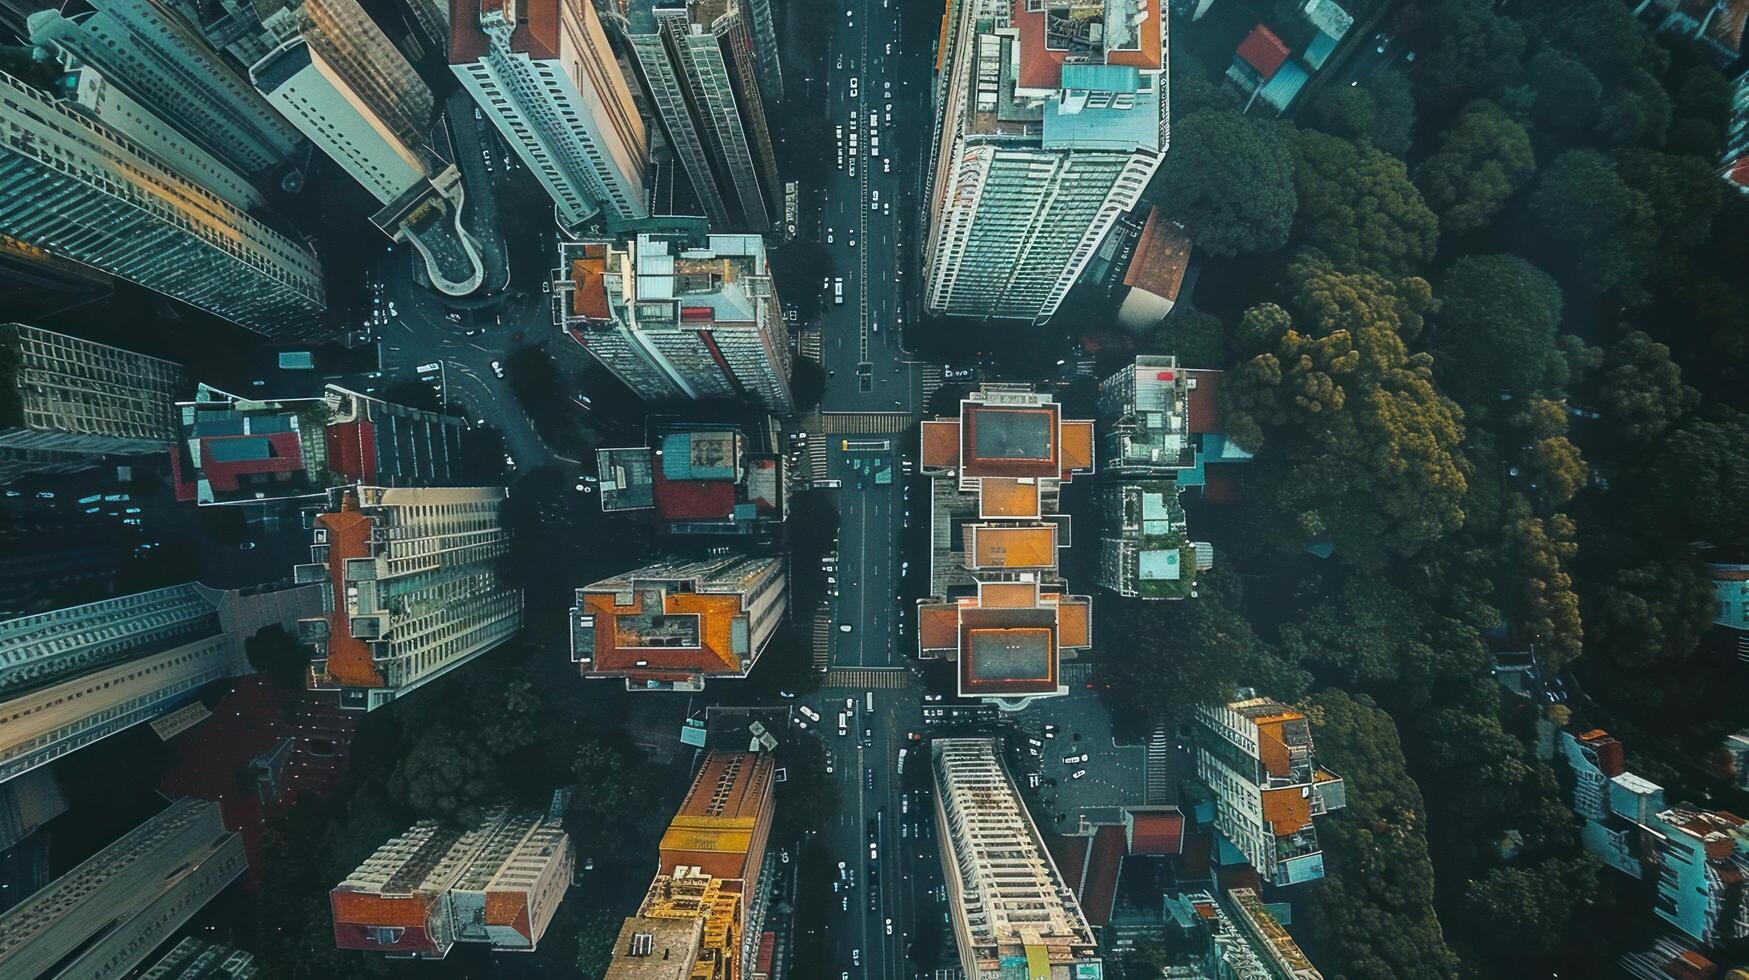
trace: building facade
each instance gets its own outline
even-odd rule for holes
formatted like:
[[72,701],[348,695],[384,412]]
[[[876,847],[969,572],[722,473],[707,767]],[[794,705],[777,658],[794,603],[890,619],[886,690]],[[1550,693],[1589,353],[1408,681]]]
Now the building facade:
[[1135,207],[1168,147],[1166,11],[1163,0],[1108,0],[1100,5],[1061,0],[1016,4],[1003,0],[951,0],[946,9],[936,75],[934,160],[926,187],[924,293],[927,309],[942,315],[1045,321],[1052,315],[1119,216]]
[[240,837],[226,829],[216,802],[183,798],[0,916],[0,976],[64,980],[125,976],[245,871],[247,862]]
[[451,69],[552,198],[560,225],[573,230],[599,214],[612,221],[649,217],[646,181],[650,152],[644,125],[593,5],[586,0],[469,0],[455,5],[449,53]]
[[319,585],[325,614],[299,621],[299,635],[316,648],[309,678],[310,690],[336,691],[342,707],[373,711],[503,644],[522,626],[522,593],[502,580],[497,567],[509,544],[499,516],[506,494],[502,488],[389,488],[360,485],[330,489],[327,510],[315,518],[311,563],[295,568],[297,582]]
[[139,980],[255,980],[262,972],[253,954],[192,937],[183,939],[153,965],[140,975]]
[[19,323],[0,324],[0,484],[29,472],[70,472],[95,466],[102,454],[152,454],[174,441],[174,404],[185,382],[179,364]]
[[783,559],[773,557],[728,556],[701,560],[669,559],[578,589],[571,613],[572,659],[586,678],[623,678],[628,691],[702,690],[707,680],[745,678],[781,623],[788,601]]
[[620,243],[601,241],[563,243],[552,289],[555,321],[626,385],[646,399],[751,399],[778,416],[792,413],[795,405],[789,383],[792,363],[787,327],[773,281],[763,240],[757,235],[701,235],[689,233],[641,233]]
[[0,212],[0,234],[138,284],[272,337],[299,337],[318,331],[324,299],[320,264],[307,247],[185,177],[114,130],[54,101],[11,76],[0,73],[0,196],[9,202]]
[[1011,964],[1024,964],[1030,976],[1048,980],[1062,980],[1101,975],[1095,935],[1071,889],[1064,881],[1002,763],[993,739],[936,739],[931,746],[935,795],[935,824],[954,935],[966,980],[996,980],[1011,975]]
[[95,68],[133,100],[161,116],[185,136],[245,174],[257,174],[286,161],[297,145],[299,134],[206,44],[196,30],[162,0],[92,0],[94,11],[71,19],[54,10],[34,13],[28,22],[31,43],[55,49],[66,60]]
[[1183,894],[1167,902],[1182,909],[1196,931],[1201,948],[1196,967],[1203,971],[1195,976],[1218,980],[1322,980],[1322,975],[1252,889],[1238,888],[1224,891],[1218,899],[1206,892]]
[[[781,215],[781,193],[762,90],[766,76],[777,76],[775,45],[763,50],[757,42],[759,13],[741,0],[631,0],[619,27],[636,59],[650,103],[714,230],[767,233]],[[765,31],[771,31],[768,1],[763,3]]]
[[457,943],[480,943],[501,951],[534,951],[569,888],[575,860],[574,849],[562,826],[562,794],[548,812],[493,807],[474,825],[457,830],[426,819],[383,845],[329,893],[335,938],[340,948],[382,953],[390,958],[443,959]]
[[1199,729],[1195,750],[1197,775],[1214,796],[1215,830],[1234,846],[1266,882],[1283,886],[1324,877],[1323,856],[1312,818],[1347,805],[1343,778],[1316,763],[1309,723],[1303,713],[1279,702],[1240,691],[1243,699],[1224,705],[1199,707],[1195,720]]

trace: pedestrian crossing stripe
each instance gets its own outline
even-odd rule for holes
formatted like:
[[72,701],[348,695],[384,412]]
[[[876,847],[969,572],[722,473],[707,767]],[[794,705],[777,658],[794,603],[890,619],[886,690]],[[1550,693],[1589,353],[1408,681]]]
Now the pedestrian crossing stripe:
[[868,413],[852,413],[830,412],[821,414],[819,421],[819,431],[828,434],[895,434],[903,431],[913,423],[914,419],[910,413],[896,412]]
[[905,687],[907,671],[899,668],[840,668],[829,671],[824,686],[829,687],[853,689],[895,689]]

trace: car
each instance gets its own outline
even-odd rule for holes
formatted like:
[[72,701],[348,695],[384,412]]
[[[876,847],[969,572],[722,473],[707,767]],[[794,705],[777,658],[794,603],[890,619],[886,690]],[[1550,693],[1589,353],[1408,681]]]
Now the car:
[[490,367],[495,377],[501,379],[505,376],[501,360],[494,360],[490,362]]
[[[848,897],[844,895],[841,899],[841,911],[848,912]],[[849,976],[848,972],[842,973],[843,980],[849,980]]]
[[860,948],[853,948],[852,955],[852,960],[853,966],[860,966]]
[[878,860],[878,850],[877,845],[874,841],[869,844],[869,858],[871,862]]
[[872,768],[865,769],[865,788],[868,790],[872,790],[874,781],[874,772]]
[[847,623],[841,623],[839,626],[839,632],[847,634],[853,632],[853,627]]
[[827,244],[833,244],[835,241],[833,231],[830,227],[827,230],[826,240]]
[[856,247],[856,241],[854,237],[853,237],[848,240],[848,246],[853,249]]
[[885,934],[889,936],[893,934],[893,920],[889,917],[885,919]]
[[53,491],[40,491],[35,494],[36,499],[54,499],[56,495]]
[[464,335],[469,337],[482,335],[484,332],[484,328],[472,328],[464,331]]
[[1083,778],[1086,774],[1086,769],[1076,769],[1071,775],[1071,779],[1078,779]]
[[1028,774],[1028,782],[1029,788],[1038,788],[1040,784],[1040,775],[1035,772]]
[[943,700],[943,695],[937,694],[927,694],[923,697],[925,702],[933,702]]
[[238,544],[238,549],[246,551],[255,549],[257,543],[253,541],[246,541]]
[[515,469],[517,464],[513,456],[507,453],[504,457],[504,463],[507,469]]
[[[892,53],[892,45],[890,41],[885,44],[885,53],[889,55]],[[883,2],[883,6],[885,5]]]
[[461,322],[461,318],[459,314],[453,312],[446,314],[446,319],[453,323],[457,323]]
[[882,168],[883,173],[891,173],[891,160],[883,157],[882,163],[883,167]]
[[901,798],[901,813],[904,814],[908,813],[909,799],[909,795]]

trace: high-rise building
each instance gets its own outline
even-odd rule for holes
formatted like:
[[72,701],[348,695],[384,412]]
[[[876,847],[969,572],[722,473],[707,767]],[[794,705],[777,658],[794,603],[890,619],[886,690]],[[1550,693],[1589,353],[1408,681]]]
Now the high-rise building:
[[[267,54],[251,68],[251,79],[267,99],[372,195],[382,207],[371,221],[392,239],[410,241],[421,256],[432,284],[448,295],[464,295],[479,287],[485,274],[478,247],[460,225],[464,196],[459,170],[428,149],[425,129],[430,125],[433,102],[429,89],[353,0],[305,0],[305,31]],[[345,19],[329,16],[335,12],[356,14]],[[363,25],[355,29],[351,21],[362,19]]]
[[1196,976],[1219,980],[1323,980],[1321,974],[1252,888],[1237,888],[1224,891],[1218,900],[1206,892],[1183,894],[1167,900],[1182,910],[1185,920],[1193,923],[1201,947]]
[[1044,321],[1053,314],[1119,216],[1135,207],[1168,146],[1166,11],[1163,0],[1047,0],[1018,4],[1003,0],[949,0],[935,83],[936,114],[933,164],[926,191],[924,296],[928,310],[943,315]]
[[177,404],[180,428],[171,459],[176,498],[205,505],[254,503],[322,497],[333,487],[345,484],[398,487],[456,485],[460,476],[462,422],[457,418],[395,404],[330,384],[321,396],[286,400],[239,397],[202,384],[194,401]]
[[249,672],[243,641],[266,624],[290,625],[316,598],[309,590],[218,591],[190,583],[21,617],[0,623],[0,780],[8,779],[173,709],[209,682]]
[[771,530],[786,519],[788,494],[784,458],[780,451],[778,422],[770,416],[762,414],[745,422],[650,418],[645,446],[597,449],[597,470],[603,511],[611,512],[649,511],[661,531],[677,535],[716,534],[750,535]]
[[587,0],[454,0],[449,65],[483,111],[552,197],[560,225],[573,231],[598,214],[619,221],[649,217],[646,184],[649,148],[643,121],[593,5]]
[[69,18],[56,11],[39,11],[29,19],[30,40],[37,45],[52,48],[74,64],[94,67],[110,82],[204,148],[244,174],[256,174],[278,165],[294,151],[299,135],[242,77],[205,44],[196,30],[162,0],[90,0],[96,11]]
[[114,130],[0,72],[0,126],[7,135],[0,153],[0,233],[29,246],[84,263],[271,336],[297,337],[317,331],[324,300],[320,264],[308,248],[193,181]]
[[[758,13],[742,0],[629,0],[624,17],[616,21],[637,61],[650,103],[690,181],[713,229],[767,233],[781,216],[781,195],[761,84],[767,64],[776,77],[775,38],[769,51],[756,44]],[[762,0],[766,31],[771,31],[769,4]]]
[[362,485],[330,488],[327,510],[315,518],[311,563],[295,567],[297,582],[320,585],[325,615],[299,621],[299,635],[316,648],[309,681],[311,690],[337,691],[343,707],[373,711],[504,643],[522,627],[522,594],[499,575],[498,561],[508,548],[508,535],[499,520],[506,493],[502,488],[388,488]]
[[1276,701],[1241,690],[1241,699],[1224,705],[1200,706],[1195,717],[1201,731],[1196,742],[1197,775],[1214,796],[1214,829],[1236,848],[1266,881],[1281,887],[1324,877],[1323,857],[1313,818],[1347,805],[1343,778],[1316,763],[1310,725],[1304,713]]
[[246,870],[247,861],[240,837],[226,829],[216,802],[183,798],[0,916],[0,975],[21,980],[80,980],[125,976]]
[[920,658],[956,660],[959,695],[984,698],[1006,710],[1017,710],[1035,698],[1065,694],[1059,666],[1066,653],[1091,647],[1091,599],[1068,594],[1059,570],[1058,551],[1070,544],[1070,518],[1056,512],[1062,484],[1094,470],[1092,422],[1062,419],[1058,403],[1021,385],[986,385],[961,402],[959,416],[922,422],[920,473],[932,477],[930,597],[919,603],[918,644]]
[[391,958],[442,959],[456,943],[481,943],[496,950],[534,951],[569,888],[575,857],[570,839],[562,828],[561,795],[548,812],[493,807],[477,824],[463,829],[448,828],[427,819],[387,842],[329,893],[336,941],[340,948],[380,952]]
[[1651,825],[1655,833],[1649,857],[1657,872],[1654,914],[1699,942],[1711,946],[1749,937],[1749,835],[1749,821],[1728,811],[1708,811],[1678,806],[1656,814]]
[[152,966],[139,976],[139,980],[255,980],[262,972],[253,954],[189,936],[184,938]]
[[658,872],[636,914],[626,919],[604,980],[743,980],[751,975],[772,875],[764,873],[765,851],[774,811],[775,762],[766,753],[708,753],[683,803],[662,839]]
[[1026,963],[1029,976],[1043,980],[1067,980],[1101,973],[1095,936],[1072,891],[1060,873],[1002,763],[993,739],[936,739],[931,746],[935,792],[935,824],[954,935],[966,980],[996,980],[1009,974],[1008,963]]
[[643,233],[622,242],[564,242],[552,289],[555,321],[637,394],[648,399],[752,399],[778,415],[789,415],[795,407],[789,383],[792,364],[787,329],[761,237],[754,235],[702,235],[687,233]]
[[572,659],[586,678],[623,678],[628,690],[701,690],[707,680],[745,678],[781,622],[787,603],[786,577],[780,557],[729,556],[699,560],[669,559],[578,589],[571,613]]
[[19,323],[0,323],[0,484],[30,472],[71,472],[95,466],[104,454],[140,454],[158,452],[174,441],[174,402],[184,382],[181,367],[171,362]]

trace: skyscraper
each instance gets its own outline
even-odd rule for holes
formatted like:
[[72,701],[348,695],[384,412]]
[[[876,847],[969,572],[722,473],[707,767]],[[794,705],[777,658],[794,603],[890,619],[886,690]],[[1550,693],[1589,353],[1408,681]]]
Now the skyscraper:
[[453,6],[449,64],[480,107],[554,200],[560,225],[573,230],[599,213],[614,221],[648,217],[646,178],[649,149],[644,125],[593,5],[587,0],[456,0]]
[[[432,95],[400,54],[384,41],[382,58],[332,62],[324,52],[358,54],[358,44],[336,45],[325,31],[345,28],[313,28],[321,41],[311,42],[296,37],[268,54],[251,68],[251,78],[264,95],[383,206],[371,222],[393,239],[410,241],[421,256],[432,284],[448,295],[465,295],[481,285],[485,272],[477,247],[460,225],[464,193],[458,169],[441,161],[426,146],[424,129],[429,120]],[[306,11],[323,11],[328,0],[308,0]],[[389,86],[405,82],[409,90],[399,92]],[[384,67],[403,69],[385,77]]]
[[292,399],[243,398],[201,384],[194,401],[178,404],[180,434],[171,461],[177,499],[208,504],[240,504],[323,497],[336,485],[358,483],[375,486],[447,486],[460,482],[462,420],[392,403],[330,384],[319,397]]
[[[764,52],[755,41],[757,16],[742,0],[630,0],[620,27],[636,57],[652,105],[713,229],[767,233],[780,215],[781,197],[762,88],[763,67],[769,63],[775,76],[776,51]],[[766,5],[766,30],[771,29]]]
[[774,287],[763,240],[757,235],[702,235],[686,233],[642,233],[625,242],[570,242],[561,244],[560,265],[552,288],[555,322],[642,398],[753,399],[777,415],[788,415],[795,407],[789,384],[791,361],[787,329]]
[[330,489],[327,510],[315,519],[311,563],[295,567],[297,582],[320,585],[325,615],[300,621],[299,636],[316,647],[309,688],[336,691],[343,707],[373,711],[502,644],[522,627],[522,594],[500,578],[497,563],[508,547],[508,536],[499,519],[506,493],[502,488],[394,488],[350,486]]
[[303,589],[247,595],[213,590],[191,583],[35,614],[0,623],[0,781],[12,777],[161,714],[184,701],[205,683],[249,672],[242,640],[268,623],[288,624],[313,596]]
[[1043,321],[1052,315],[1118,217],[1136,205],[1169,143],[1164,0],[949,0],[935,86],[935,155],[926,194],[925,299],[929,311],[946,315]]
[[30,472],[71,472],[95,466],[104,454],[138,454],[158,452],[174,441],[175,398],[180,394],[184,379],[180,366],[160,359],[18,323],[0,324],[0,483]]
[[1316,763],[1309,721],[1302,711],[1242,689],[1240,700],[1223,705],[1204,705],[1197,710],[1198,736],[1195,747],[1197,775],[1214,796],[1214,827],[1268,882],[1283,886],[1324,877],[1323,856],[1312,818],[1346,805],[1343,778]]
[[935,824],[954,935],[966,980],[996,980],[1009,974],[1008,963],[1025,963],[1028,977],[1057,980],[1100,975],[1096,938],[1070,887],[1065,882],[1001,762],[993,739],[936,739],[931,746],[935,792]]
[[702,690],[707,679],[743,679],[751,670],[782,619],[787,602],[786,578],[781,558],[732,556],[692,561],[678,559],[663,561],[578,589],[571,613],[572,659],[587,678],[622,677],[628,690]]
[[125,976],[246,870],[247,861],[240,837],[225,828],[217,803],[184,797],[0,916],[0,975],[21,980],[66,980]]
[[90,0],[96,11],[70,19],[55,11],[39,11],[29,19],[30,40],[35,44],[50,47],[74,62],[95,67],[110,81],[192,140],[246,174],[255,174],[277,165],[292,153],[299,134],[202,40],[199,34],[162,0]]
[[497,950],[533,951],[551,922],[571,882],[575,851],[562,826],[562,809],[557,804],[547,812],[494,807],[472,826],[456,830],[426,819],[384,844],[329,894],[336,941],[341,948],[381,952],[392,958],[444,958],[457,942],[486,944]]
[[303,245],[186,177],[124,136],[0,72],[0,126],[6,133],[0,152],[0,233],[33,247],[98,268],[270,336],[296,337],[316,331],[324,302],[320,265],[314,255]]

